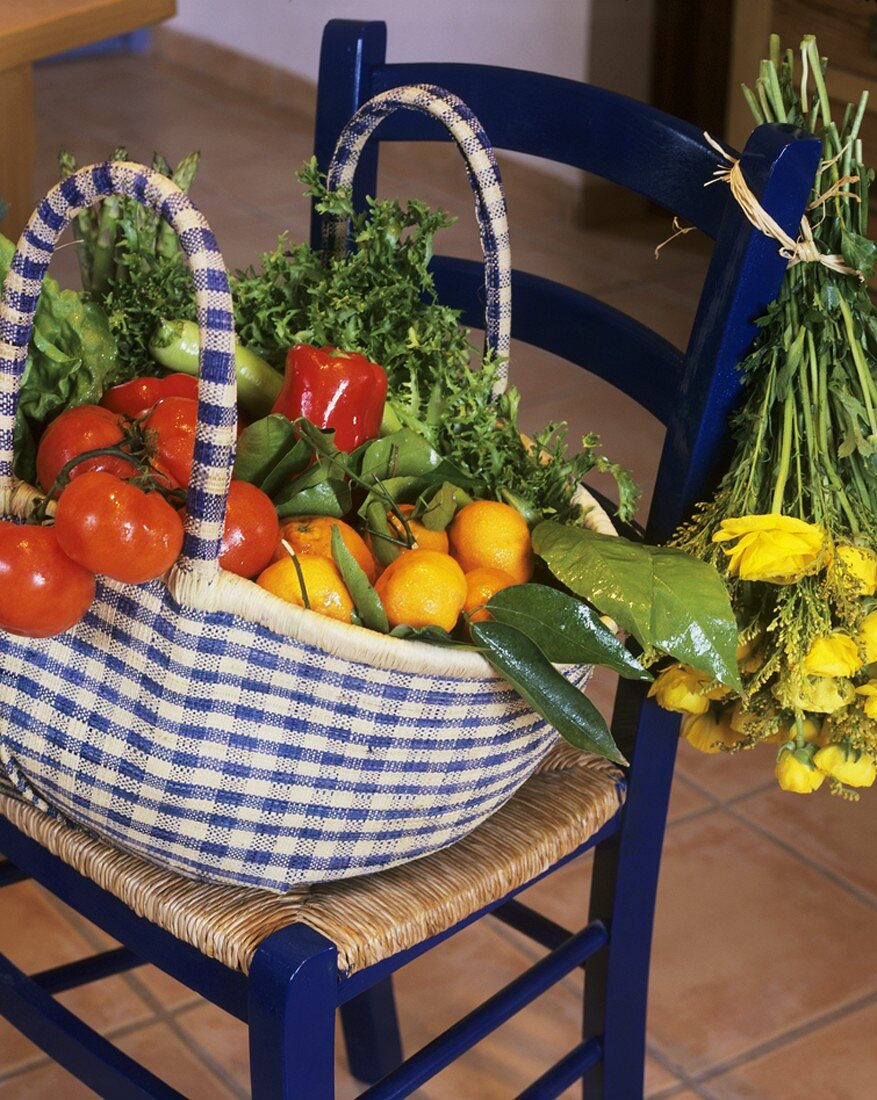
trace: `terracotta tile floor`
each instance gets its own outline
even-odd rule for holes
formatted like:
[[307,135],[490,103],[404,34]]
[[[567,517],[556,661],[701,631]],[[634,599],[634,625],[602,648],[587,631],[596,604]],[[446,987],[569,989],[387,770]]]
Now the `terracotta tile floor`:
[[[877,865],[873,857],[877,796],[850,807],[821,794],[805,800],[775,791],[767,750],[729,759],[702,756],[681,746],[658,905],[652,988],[647,1093],[653,1097],[860,1100],[873,1094],[877,1060]],[[291,173],[309,154],[312,124],[259,101],[235,96],[147,57],[70,63],[38,71],[39,193],[55,180],[54,154],[60,144],[74,148],[82,162],[100,158],[122,139],[141,160],[158,147],[171,161],[199,145],[205,157],[196,193],[232,266],[248,264],[286,227],[295,240],[306,235],[308,213]],[[706,252],[691,236],[674,243],[656,265],[651,248],[667,234],[665,220],[583,232],[556,215],[557,190],[520,166],[507,165],[507,180],[515,264],[584,288],[643,319],[676,343],[685,342]],[[247,1065],[244,1027],[156,971],[146,968],[63,996],[63,1001],[192,1098],[247,1096]],[[502,926],[483,922],[404,970],[397,980],[405,1040],[418,1046],[536,956],[532,945]],[[513,1094],[578,1040],[580,980],[571,977],[422,1090],[424,1099],[494,1100]],[[565,416],[574,436],[597,429],[613,457],[629,465],[647,490],[661,443],[661,427],[635,406],[549,357],[516,347],[512,376],[523,392],[527,428]],[[5,890],[0,911],[0,950],[26,969],[55,965],[107,944],[106,936],[29,883]],[[385,154],[382,189],[442,204],[462,215],[444,245],[447,251],[476,256],[478,247],[464,174],[452,148],[424,149],[418,161],[393,147]],[[0,1027],[0,1100],[90,1095],[8,1027]],[[589,870],[587,860],[531,890],[530,901],[559,921],[580,922],[586,911]],[[54,275],[75,286],[76,262],[69,249],[58,257]],[[339,1097],[357,1095],[339,1051]],[[609,706],[612,680],[601,676],[595,688],[600,705]]]

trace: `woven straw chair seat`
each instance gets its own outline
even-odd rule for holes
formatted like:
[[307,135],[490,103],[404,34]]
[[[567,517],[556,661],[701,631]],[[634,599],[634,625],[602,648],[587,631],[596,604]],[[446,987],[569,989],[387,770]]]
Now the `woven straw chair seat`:
[[338,945],[338,970],[349,975],[440,933],[542,873],[597,832],[619,810],[625,794],[619,770],[606,761],[559,744],[540,768],[499,811],[457,844],[416,861],[370,875],[322,885],[303,887],[281,896],[261,889],[201,883],[162,869],[116,849],[80,829],[70,827],[17,798],[8,787],[0,789],[0,810],[17,828],[124,903],[137,914],[232,969],[247,972],[259,944],[272,933],[297,921],[307,924]]

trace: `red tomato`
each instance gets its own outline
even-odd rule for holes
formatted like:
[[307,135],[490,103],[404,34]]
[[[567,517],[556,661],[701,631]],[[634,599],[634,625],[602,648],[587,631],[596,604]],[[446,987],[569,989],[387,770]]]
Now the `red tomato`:
[[46,637],[68,630],[84,616],[95,596],[95,579],[91,572],[72,561],[60,548],[54,528],[16,524],[10,521],[0,521],[0,628],[10,633],[30,637]]
[[[93,449],[120,446],[124,437],[123,423],[116,413],[96,405],[85,405],[67,409],[48,425],[40,440],[37,452],[36,467],[38,480],[43,489],[48,492],[54,484],[58,474],[66,463],[77,456]],[[69,474],[72,480],[89,471],[102,470],[120,477],[134,476],[138,471],[136,464],[111,456],[101,456],[88,459],[75,466]]]
[[248,578],[256,576],[271,562],[280,534],[278,517],[271,499],[261,490],[248,482],[233,480],[230,485],[219,562],[223,569]]
[[162,399],[171,396],[178,396],[197,399],[198,387],[198,379],[192,376],[178,373],[162,377],[142,377],[113,387],[106,391],[101,399],[101,406],[136,419],[146,414]]
[[194,453],[197,418],[197,401],[191,398],[171,396],[160,400],[144,423],[147,430],[154,433],[153,442],[157,468],[171,477],[178,487],[188,486]]
[[156,578],[169,569],[180,553],[183,540],[183,525],[175,509],[157,492],[146,492],[131,483],[104,472],[92,472],[82,476],[68,486],[60,496],[55,515],[55,527],[59,546],[73,560],[91,571],[125,583],[139,584]]

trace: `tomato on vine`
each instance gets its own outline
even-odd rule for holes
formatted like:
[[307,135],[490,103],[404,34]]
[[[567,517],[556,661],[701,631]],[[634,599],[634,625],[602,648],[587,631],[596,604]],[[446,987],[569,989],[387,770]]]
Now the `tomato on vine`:
[[222,568],[247,578],[255,577],[271,562],[280,536],[279,522],[273,502],[261,489],[247,482],[232,479],[229,489],[219,563]]
[[156,578],[168,570],[179,555],[183,540],[183,524],[177,512],[157,490],[149,492],[105,472],[97,471],[80,475],[65,488],[58,502],[55,514],[55,527],[59,546],[74,561],[85,568],[124,583],[140,584]]
[[147,437],[155,466],[167,474],[180,488],[188,485],[193,461],[197,420],[197,400],[188,397],[171,396],[163,399],[157,403],[145,422]]
[[0,628],[13,634],[37,638],[47,637],[63,632],[74,625],[85,615],[95,596],[95,579],[92,572],[71,560],[60,548],[55,529],[51,527],[19,524],[0,520]]
[[[59,474],[66,464],[78,456],[92,450],[121,447],[125,441],[125,421],[116,413],[96,405],[83,405],[67,409],[48,425],[39,442],[36,459],[37,478],[41,487],[47,492],[52,489]],[[136,463],[113,455],[102,455],[83,460],[68,473],[70,478],[77,478],[90,471],[102,470],[121,478],[136,476],[138,470]]]

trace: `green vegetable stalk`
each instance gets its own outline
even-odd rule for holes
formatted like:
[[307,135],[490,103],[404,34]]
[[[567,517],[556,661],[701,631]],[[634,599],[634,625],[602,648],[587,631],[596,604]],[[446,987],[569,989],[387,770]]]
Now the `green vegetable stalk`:
[[[847,798],[862,760],[877,759],[877,708],[873,704],[877,656],[869,634],[877,588],[877,317],[865,280],[873,274],[877,245],[867,235],[869,185],[874,174],[864,165],[860,131],[868,94],[847,107],[839,123],[833,118],[824,77],[825,65],[812,36],[804,37],[798,58],[772,37],[770,59],[763,61],[755,90],[743,89],[757,122],[784,122],[811,130],[823,139],[824,151],[807,215],[819,253],[841,257],[851,275],[814,261],[790,265],[777,300],[768,308],[755,348],[742,364],[746,397],[732,425],[737,446],[729,470],[714,496],[677,535],[674,544],[716,565],[724,574],[739,623],[744,686],[739,699],[707,697],[717,739],[733,749],[772,739],[782,744],[776,774],[783,788],[811,792],[825,780]],[[818,745],[839,746],[856,768],[838,769]],[[685,721],[694,730],[694,711]]]
[[[269,414],[282,388],[282,376],[262,358],[238,343],[235,349],[235,367],[238,401],[245,414],[256,421]],[[198,326],[193,321],[161,321],[149,342],[149,351],[155,361],[170,371],[198,376],[200,342]]]

